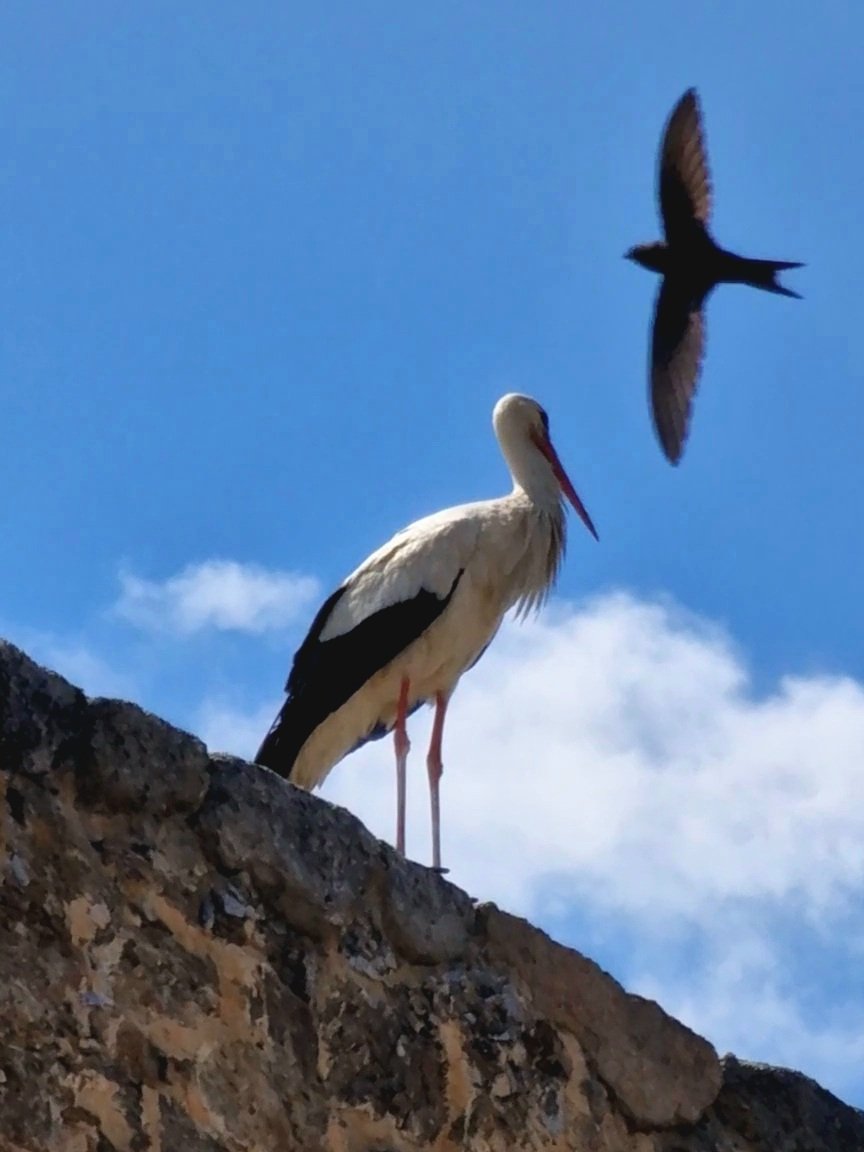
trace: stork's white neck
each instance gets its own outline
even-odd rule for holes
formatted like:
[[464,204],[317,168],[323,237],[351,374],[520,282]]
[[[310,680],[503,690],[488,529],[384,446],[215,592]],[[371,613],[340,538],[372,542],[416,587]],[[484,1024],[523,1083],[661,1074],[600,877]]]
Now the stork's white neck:
[[551,515],[562,514],[562,495],[560,486],[549,462],[523,428],[514,428],[503,420],[497,430],[500,445],[514,482],[514,491],[523,491],[538,509]]
[[523,559],[513,573],[514,584],[519,590],[518,612],[522,614],[540,607],[554,584],[566,546],[566,518],[561,489],[549,462],[536,445],[523,431],[520,438],[509,439],[499,436],[502,450],[511,472],[514,484],[512,495],[506,499],[522,510],[520,519],[525,546]]
[[[510,603],[516,603],[521,613],[540,606],[553,585],[566,547],[566,519],[561,485],[550,460],[537,444],[548,444],[548,416],[535,400],[520,394],[509,394],[498,400],[493,413],[493,423],[498,441],[513,478],[514,487],[512,495],[494,503],[504,515],[510,549],[508,560]],[[514,557],[521,552],[521,558],[514,563]]]

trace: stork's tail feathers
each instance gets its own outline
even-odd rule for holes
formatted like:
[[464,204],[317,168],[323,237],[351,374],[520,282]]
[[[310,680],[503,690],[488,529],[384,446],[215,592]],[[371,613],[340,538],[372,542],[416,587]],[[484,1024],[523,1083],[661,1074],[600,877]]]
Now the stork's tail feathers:
[[786,296],[801,299],[800,294],[780,284],[776,278],[778,272],[805,266],[800,262],[777,261],[747,258],[747,282],[753,286],[767,291]]
[[283,706],[254,757],[254,762],[287,779],[291,779],[291,772],[299,750],[296,739],[290,739],[289,726],[286,726]]

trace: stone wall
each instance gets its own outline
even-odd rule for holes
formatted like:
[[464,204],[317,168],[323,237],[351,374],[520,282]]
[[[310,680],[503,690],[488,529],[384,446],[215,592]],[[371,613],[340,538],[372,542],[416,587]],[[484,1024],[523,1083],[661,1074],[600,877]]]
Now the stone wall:
[[628,994],[594,963],[491,905],[476,906],[463,892],[374,839],[354,817],[252,765],[208,754],[201,742],[127,703],[88,699],[10,645],[0,645],[0,1149],[34,1152],[247,1152],[377,1152],[546,1150],[601,1152],[864,1152],[864,1117],[799,1074],[718,1058],[710,1045],[648,1001]]

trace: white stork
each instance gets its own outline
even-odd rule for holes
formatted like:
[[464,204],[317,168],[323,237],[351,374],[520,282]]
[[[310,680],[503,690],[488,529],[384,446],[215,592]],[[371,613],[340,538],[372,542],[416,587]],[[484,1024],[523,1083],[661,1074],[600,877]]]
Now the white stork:
[[565,551],[566,524],[563,497],[568,499],[596,539],[596,532],[550,441],[548,415],[534,399],[510,393],[496,403],[492,423],[514,482],[508,496],[453,507],[412,523],[366,559],[323,604],[295,656],[286,687],[287,699],[257,753],[256,761],[309,790],[321,784],[336,763],[361,745],[394,730],[397,776],[397,850],[405,852],[405,772],[409,745],[405,718],[426,701],[436,705],[427,763],[430,792],[434,868],[441,870],[439,798],[442,735],[447,704],[462,674],[476,663],[495,635],[506,612],[515,604],[521,614],[540,607],[555,582]]

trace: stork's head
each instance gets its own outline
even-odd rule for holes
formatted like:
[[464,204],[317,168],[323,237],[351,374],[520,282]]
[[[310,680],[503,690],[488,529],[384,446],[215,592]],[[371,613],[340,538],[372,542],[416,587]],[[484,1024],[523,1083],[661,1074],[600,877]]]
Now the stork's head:
[[522,489],[540,505],[553,502],[557,507],[562,496],[567,498],[594,537],[598,539],[593,523],[564,469],[551,440],[548,414],[536,400],[524,395],[512,393],[500,398],[493,412],[493,426],[516,485]]
[[661,242],[637,245],[631,248],[624,254],[625,258],[655,272],[662,273],[666,270],[668,258],[668,249],[665,243]]

